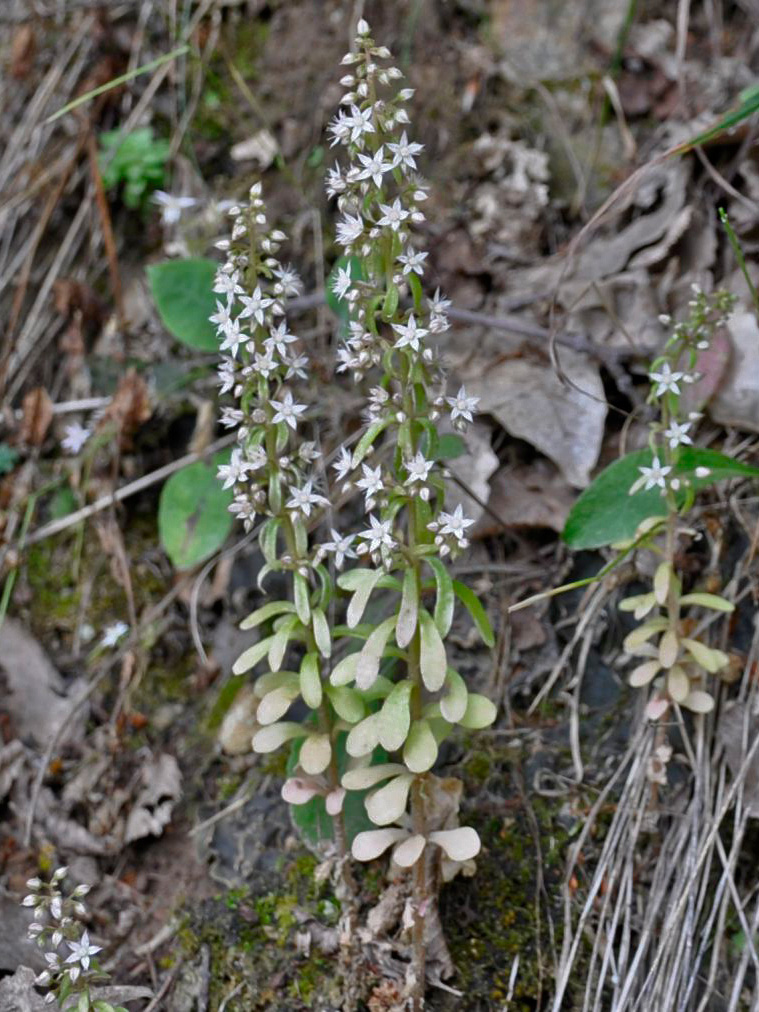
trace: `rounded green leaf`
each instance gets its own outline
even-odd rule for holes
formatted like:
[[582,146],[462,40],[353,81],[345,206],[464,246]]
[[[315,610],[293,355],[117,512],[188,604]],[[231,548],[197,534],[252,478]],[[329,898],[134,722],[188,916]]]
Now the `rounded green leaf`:
[[172,475],[161,489],[158,514],[158,525],[161,544],[175,567],[180,570],[191,569],[207,559],[222,547],[233,525],[233,518],[228,509],[232,501],[232,490],[224,490],[216,475],[219,464],[228,460],[228,454],[217,454],[210,464],[202,461],[191,464]]
[[303,625],[308,625],[310,622],[311,614],[309,598],[309,588],[306,579],[299,573],[294,573],[293,578],[293,584],[295,608],[298,616]]
[[415,773],[423,773],[431,769],[437,759],[438,747],[436,740],[426,720],[418,720],[413,723],[405,743],[403,753],[404,761],[409,770]]
[[365,799],[365,807],[370,819],[375,825],[384,826],[397,821],[405,813],[411,784],[415,778],[412,773],[404,773],[393,778],[388,784],[374,792]]
[[396,641],[399,647],[403,649],[408,646],[416,632],[420,594],[418,576],[416,568],[408,567],[404,575],[402,597],[395,630]]
[[293,616],[284,621],[271,639],[271,643],[268,654],[268,659],[270,670],[280,670],[287,648],[289,641],[292,637],[298,622],[297,617]]
[[497,709],[491,700],[481,694],[469,694],[465,714],[457,723],[467,729],[478,730],[489,726],[495,721],[497,714]]
[[284,743],[296,738],[305,737],[307,733],[301,724],[293,722],[281,722],[264,727],[257,731],[253,738],[253,750],[258,753],[268,753],[274,751]]
[[331,650],[332,646],[329,625],[323,610],[320,608],[313,608],[311,619],[315,643],[322,657],[327,658],[331,657]]
[[440,559],[432,557],[426,560],[432,569],[436,583],[436,602],[433,617],[441,637],[445,638],[450,630],[454,612],[455,598],[452,579],[445,566]]
[[300,693],[306,705],[315,710],[320,706],[322,699],[322,686],[319,667],[318,655],[313,652],[305,655],[302,661],[300,671]]
[[286,713],[299,694],[299,687],[297,683],[290,683],[282,685],[266,693],[257,707],[256,718],[259,724],[266,726],[279,721]]
[[712,610],[728,613],[733,612],[735,608],[734,604],[717,595],[706,593],[697,592],[685,595],[680,600],[680,605],[697,605]]
[[218,266],[215,261],[203,258],[170,261],[148,267],[147,272],[149,286],[161,320],[168,331],[181,342],[196,350],[217,352],[220,344],[215,325],[210,322],[209,317],[215,314],[216,297],[213,291],[215,274]]
[[392,616],[379,625],[368,638],[359,654],[356,670],[356,686],[360,689],[369,689],[377,677],[381,661],[388,641],[396,622],[396,616]]
[[440,712],[444,719],[451,723],[457,723],[463,716],[466,711],[468,698],[468,692],[465,681],[459,673],[449,667],[446,676],[446,685],[448,692],[440,701]]
[[299,756],[299,762],[304,771],[311,775],[317,775],[323,772],[329,766],[331,759],[331,744],[328,734],[308,734],[302,745]]
[[431,617],[426,611],[422,610],[419,615],[420,629],[420,667],[422,679],[426,688],[431,692],[439,690],[445,682],[447,667],[445,646],[436,625]]
[[232,668],[233,674],[237,675],[242,674],[252,669],[268,652],[274,638],[275,637],[271,636],[254,644],[243,652],[235,662]]
[[349,628],[355,628],[360,622],[372,592],[383,575],[381,570],[355,570],[350,573],[353,578],[350,584],[345,581],[338,583],[341,586],[354,591],[346,613],[346,623]]
[[360,694],[354,689],[344,686],[334,686],[330,685],[324,688],[334,710],[340,718],[350,724],[354,724],[363,719],[366,711],[364,702]]
[[341,686],[346,685],[355,680],[356,674],[356,670],[359,658],[359,652],[348,655],[340,660],[336,666],[332,669],[329,680],[332,686]]
[[407,769],[400,763],[386,763],[373,766],[362,767],[346,771],[341,780],[342,786],[351,791],[362,790],[369,788],[390,777],[405,773]]
[[248,630],[256,627],[269,619],[284,613],[291,613],[295,611],[294,606],[291,602],[285,601],[274,601],[266,604],[249,614],[240,624],[239,628],[242,630]]
[[414,684],[407,679],[396,684],[385,700],[381,709],[377,715],[378,719],[379,740],[383,747],[390,752],[401,748],[409,731],[410,723],[410,700]]
[[374,713],[368,716],[350,730],[346,742],[346,750],[349,755],[356,758],[369,754],[379,743],[379,735],[378,714]]

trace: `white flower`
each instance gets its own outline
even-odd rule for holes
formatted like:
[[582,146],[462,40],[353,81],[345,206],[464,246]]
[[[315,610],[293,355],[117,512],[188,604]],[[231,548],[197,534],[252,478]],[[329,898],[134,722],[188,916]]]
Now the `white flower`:
[[447,402],[451,408],[451,420],[456,421],[459,417],[468,422],[473,422],[473,417],[472,412],[475,411],[480,399],[479,397],[468,397],[464,386],[461,386],[455,397],[446,397]]
[[228,302],[226,306],[217,300],[216,303],[216,313],[209,317],[209,321],[217,325],[218,328],[222,330],[231,322],[231,313],[232,305]]
[[352,559],[357,558],[356,552],[351,548],[352,543],[355,539],[355,535],[341,536],[335,529],[331,529],[332,541],[323,543],[321,547],[326,551],[335,554],[335,563],[338,569],[342,568],[345,558]]
[[384,153],[384,147],[381,146],[376,152],[370,155],[358,154],[358,159],[364,167],[355,178],[359,180],[371,178],[378,189],[382,186],[382,178],[384,173],[390,171],[393,167],[393,163],[383,161]]
[[223,359],[217,370],[218,381],[221,395],[233,389],[236,380],[235,363],[233,359]]
[[217,294],[226,294],[231,305],[235,295],[240,295],[244,293],[244,289],[239,285],[239,274],[236,270],[231,272],[226,271],[222,268],[216,273],[213,291]]
[[330,146],[333,147],[339,143],[346,143],[350,137],[352,125],[352,118],[347,115],[341,108],[335,118],[329,123],[328,130],[333,138]]
[[285,358],[287,354],[287,345],[297,341],[297,337],[288,332],[286,321],[282,321],[278,326],[271,330],[270,335],[264,342],[265,346],[268,350],[275,349],[280,356]]
[[371,133],[376,131],[372,122],[373,109],[371,105],[362,111],[355,105],[351,105],[350,110],[350,116],[348,120],[351,129],[350,138],[353,143],[359,142],[365,133]]
[[352,455],[344,446],[340,448],[340,455],[338,459],[331,464],[337,473],[337,480],[342,482],[353,468],[352,461]]
[[183,210],[194,206],[197,202],[194,198],[182,196],[176,196],[165,192],[161,190],[155,190],[152,196],[152,200],[161,206],[161,217],[164,225],[169,226],[177,223],[180,219]]
[[381,471],[381,465],[374,469],[363,463],[362,468],[363,477],[355,482],[356,486],[365,492],[367,509],[371,509],[373,505],[373,496],[383,491],[384,487]]
[[220,419],[221,424],[226,428],[237,428],[242,424],[244,417],[242,410],[229,407],[223,407]]
[[428,329],[418,328],[413,314],[411,314],[406,325],[393,324],[392,329],[400,335],[395,344],[395,348],[411,347],[413,351],[419,352],[419,341],[429,333]]
[[297,296],[301,292],[303,287],[301,279],[293,267],[289,265],[285,267],[280,266],[273,269],[272,273],[278,280],[278,287],[285,297],[292,296]]
[[240,301],[243,303],[244,308],[240,313],[239,319],[253,317],[259,325],[264,325],[264,311],[271,306],[274,300],[264,296],[260,286],[257,286],[252,296],[241,295]]
[[669,391],[676,394],[680,394],[680,389],[678,383],[683,380],[683,373],[672,371],[669,363],[665,362],[661,367],[660,372],[652,372],[648,374],[651,381],[657,384],[654,395],[658,397]]
[[345,218],[336,225],[336,237],[339,244],[345,247],[349,247],[362,235],[364,227],[363,221],[359,215],[354,217],[347,213]]
[[388,143],[388,147],[394,154],[393,168],[402,165],[415,170],[417,167],[414,156],[423,150],[423,145],[418,143],[409,142],[406,131],[404,131],[398,143]]
[[358,534],[359,537],[369,542],[369,551],[373,553],[383,548],[392,549],[395,545],[395,541],[392,535],[392,520],[380,521],[374,516],[370,516],[370,528]]
[[335,278],[332,284],[332,290],[338,300],[342,300],[345,296],[352,285],[352,278],[349,270],[339,267]]
[[389,227],[394,231],[398,231],[403,221],[409,217],[409,211],[403,208],[399,198],[396,198],[392,205],[379,204],[380,208],[384,215],[378,220],[378,225]]
[[256,515],[255,507],[248,497],[244,494],[239,494],[229,506],[228,510],[239,519],[243,520],[245,525],[245,530],[250,530],[255,519]]
[[440,512],[438,520],[439,533],[443,535],[453,535],[460,542],[464,541],[466,529],[474,523],[473,519],[464,518],[461,504],[459,504],[453,513]]
[[245,480],[246,474],[250,467],[249,463],[243,458],[242,450],[238,448],[232,450],[229,464],[223,464],[218,467],[217,476],[219,480],[224,479],[223,489],[227,489],[232,487],[236,484]]
[[290,488],[291,496],[286,505],[288,509],[302,512],[305,516],[309,517],[313,506],[321,504],[325,505],[329,503],[325,497],[316,493],[312,492],[312,481],[308,480],[302,489]]
[[685,444],[692,445],[692,440],[687,433],[691,427],[691,423],[679,423],[673,420],[668,428],[663,435],[668,439],[670,447],[674,450],[678,445]]
[[91,435],[91,431],[77,423],[73,423],[66,426],[64,437],[61,442],[62,448],[72,454],[78,454]]
[[305,368],[308,364],[308,357],[302,354],[286,360],[287,368],[285,375],[285,379],[290,379],[294,376],[303,379],[307,379],[307,373]]
[[306,410],[306,405],[295,404],[291,391],[285,391],[283,399],[279,401],[273,399],[269,402],[277,410],[272,419],[273,425],[283,421],[291,428],[295,431],[297,424],[298,416]]
[[428,252],[418,252],[409,249],[409,251],[398,256],[398,261],[403,264],[403,274],[405,275],[414,272],[420,275],[424,274],[424,260],[428,257]]
[[102,648],[110,648],[116,645],[121,638],[128,632],[129,626],[122,621],[117,621],[106,627],[100,645]]
[[253,370],[266,379],[279,367],[274,360],[271,349],[267,349],[265,353],[256,353],[254,357]]
[[332,198],[344,192],[346,188],[346,182],[338,165],[327,170],[327,175],[326,190],[328,197]]
[[239,319],[230,319],[224,327],[222,331],[224,335],[224,340],[220,346],[220,352],[228,351],[233,358],[236,358],[241,344],[244,345],[248,342],[249,337],[241,332],[240,327]]
[[657,486],[664,490],[666,487],[666,477],[673,468],[670,466],[662,466],[658,456],[654,456],[651,467],[642,466],[638,468],[642,476],[634,482],[629,491],[629,494],[633,494],[642,487],[647,491]]
[[430,471],[434,465],[433,461],[426,460],[422,453],[418,452],[414,458],[405,464],[408,474],[405,484],[410,485],[420,482],[426,482]]
[[91,945],[87,931],[85,930],[79,942],[68,942],[67,944],[72,951],[65,961],[67,964],[78,963],[87,971],[90,965],[90,957],[101,951],[103,947]]

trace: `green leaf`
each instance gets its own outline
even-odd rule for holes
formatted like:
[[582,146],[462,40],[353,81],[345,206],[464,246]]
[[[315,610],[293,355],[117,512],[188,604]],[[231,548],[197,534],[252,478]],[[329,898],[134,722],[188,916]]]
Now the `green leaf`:
[[272,638],[268,653],[268,660],[269,666],[272,671],[280,670],[290,640],[294,635],[296,628],[299,625],[297,617],[293,616],[291,618],[287,618],[279,627]]
[[438,745],[430,727],[426,720],[416,720],[412,725],[404,746],[403,755],[404,761],[409,770],[414,773],[423,773],[431,769],[437,759],[438,751]]
[[332,647],[330,629],[326,616],[321,608],[314,608],[312,612],[312,626],[314,638],[317,648],[322,657],[327,658],[331,657],[331,651]]
[[401,818],[406,810],[410,788],[415,778],[412,774],[404,772],[392,779],[382,787],[376,790],[366,798],[365,804],[367,813],[374,824],[381,826],[390,824]]
[[467,448],[463,439],[460,435],[452,433],[447,433],[439,437],[437,444],[435,455],[435,459],[440,460],[446,460],[455,459],[463,455],[467,452]]
[[314,652],[305,655],[302,661],[300,671],[300,693],[304,701],[312,710],[316,710],[321,705],[322,697],[322,686],[319,667],[318,655]]
[[269,619],[284,613],[293,613],[295,609],[291,601],[274,601],[266,604],[249,614],[240,624],[239,628],[242,630],[248,630],[256,627]]
[[360,656],[359,652],[355,652],[341,659],[333,669],[330,675],[330,683],[334,686],[343,686],[355,680],[358,661]]
[[441,688],[445,680],[447,667],[445,646],[435,623],[427,611],[422,609],[419,616],[420,626],[420,667],[422,680],[425,686],[430,692],[434,692]]
[[11,447],[6,443],[0,443],[0,476],[9,473],[13,470],[19,457],[18,451]]
[[390,425],[392,419],[389,417],[373,422],[368,428],[357,444],[353,454],[352,463],[352,467],[356,468],[364,458],[381,432]]
[[490,726],[497,717],[497,709],[490,699],[480,694],[469,694],[466,711],[457,723],[467,729],[477,730]]
[[708,593],[694,592],[680,598],[680,605],[697,605],[712,610],[728,613],[733,612],[735,608],[734,604],[719,596]]
[[213,291],[215,273],[218,266],[213,260],[202,258],[169,261],[148,267],[147,272],[151,292],[161,320],[168,331],[181,342],[196,350],[218,352],[219,342],[215,326],[208,318],[215,313],[216,298]]
[[358,569],[345,574],[344,577],[351,576],[351,586],[348,587],[347,581],[338,581],[340,586],[355,590],[349,603],[346,615],[346,621],[349,628],[355,628],[361,620],[372,592],[383,575],[382,570]]
[[350,724],[354,724],[364,719],[366,712],[365,704],[361,695],[358,691],[347,686],[337,686],[329,685],[325,687],[325,691],[335,711],[340,718]]
[[377,626],[368,638],[360,652],[356,669],[356,686],[360,689],[369,689],[377,677],[381,661],[389,638],[394,628],[397,616],[393,615]]
[[273,641],[274,637],[270,636],[254,644],[243,652],[235,662],[232,668],[233,674],[237,675],[245,673],[250,670],[266,656]]
[[447,569],[441,560],[435,557],[431,557],[426,560],[433,572],[435,578],[437,591],[436,602],[433,617],[441,637],[445,638],[450,630],[454,612],[455,598],[452,579]]
[[224,490],[216,475],[217,467],[229,459],[229,454],[217,454],[210,464],[200,461],[189,465],[170,477],[161,490],[158,514],[158,525],[161,544],[175,567],[180,570],[191,569],[210,557],[223,545],[233,525],[233,518],[228,509],[232,501],[232,490]]
[[404,576],[402,598],[397,620],[395,633],[398,646],[403,649],[407,647],[411,641],[416,630],[420,595],[418,576],[416,569],[410,566],[406,570]]
[[311,616],[309,597],[309,589],[308,584],[305,578],[302,574],[296,572],[293,576],[293,583],[295,604],[295,608],[299,619],[305,625],[309,625]]
[[470,588],[458,581],[453,580],[452,585],[456,595],[469,613],[477,628],[484,643],[491,648],[495,646],[495,637],[487,615],[480,601]]
[[264,523],[259,536],[259,545],[266,562],[271,565],[277,560],[277,536],[281,521],[276,518],[271,518]]
[[[640,524],[651,517],[664,516],[667,511],[658,487],[648,491],[640,490],[631,496],[628,491],[640,476],[640,468],[651,466],[652,453],[649,447],[626,455],[605,468],[579,497],[571,510],[562,535],[565,542],[575,550],[596,548],[634,538]],[[696,490],[728,478],[759,476],[759,468],[752,467],[716,451],[694,447],[683,447],[680,452],[673,474],[681,478],[687,478]],[[711,472],[705,479],[695,476],[696,468],[707,467]],[[682,489],[678,497],[679,504],[685,500],[685,493]]]
[[394,316],[398,307],[399,301],[399,292],[398,288],[394,283],[390,283],[385,296],[382,313],[385,320],[391,320]]
[[390,753],[400,748],[406,739],[410,725],[410,701],[413,688],[413,683],[407,679],[396,684],[385,700],[381,709],[378,714],[378,721],[379,743]]
[[449,693],[440,700],[440,712],[444,719],[452,723],[457,723],[466,713],[468,702],[468,690],[462,676],[449,666],[446,677],[446,685]]
[[414,303],[414,308],[416,312],[420,312],[422,307],[423,293],[420,280],[416,273],[412,271],[407,277],[407,280],[410,288]]

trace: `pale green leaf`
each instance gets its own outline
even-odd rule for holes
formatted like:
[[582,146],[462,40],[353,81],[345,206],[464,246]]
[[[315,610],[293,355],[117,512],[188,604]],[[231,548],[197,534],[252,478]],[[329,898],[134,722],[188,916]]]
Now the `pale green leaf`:
[[391,616],[379,625],[368,638],[360,652],[356,669],[356,686],[360,689],[368,689],[377,678],[381,661],[389,638],[394,628],[396,621],[396,616]]
[[464,715],[466,711],[468,698],[468,692],[465,681],[459,673],[449,666],[446,676],[446,687],[449,691],[440,701],[440,712],[445,719],[451,723],[457,723]]
[[325,691],[338,717],[350,724],[355,724],[364,718],[366,709],[362,697],[356,690],[343,685],[339,686],[330,685],[325,687]]
[[310,621],[311,615],[309,597],[309,588],[306,579],[299,573],[293,573],[293,584],[295,608],[299,619],[303,625],[308,625]]
[[266,604],[249,614],[240,624],[240,630],[248,630],[253,628],[272,618],[284,613],[293,613],[295,609],[291,601],[274,601]]
[[436,600],[433,618],[440,634],[443,639],[447,636],[451,626],[454,612],[455,598],[452,579],[447,569],[440,559],[432,557],[426,560],[433,571],[436,583]]
[[270,636],[254,644],[243,652],[237,659],[232,668],[233,673],[236,675],[242,674],[252,669],[268,652],[273,641],[274,637]]
[[413,688],[413,683],[407,679],[396,684],[385,700],[381,709],[378,714],[379,741],[388,752],[395,751],[401,747],[406,739],[410,725],[410,701]]
[[477,628],[484,643],[491,648],[495,646],[495,638],[491,625],[484,608],[475,594],[464,584],[453,579],[452,584],[456,595],[469,613]]
[[399,647],[403,649],[410,643],[416,631],[420,596],[418,577],[416,569],[408,566],[404,575],[402,597],[395,631],[396,641]]
[[318,650],[322,657],[327,658],[331,656],[332,645],[329,624],[322,608],[314,608],[312,611],[312,626],[315,642]]
[[413,721],[404,746],[403,753],[404,761],[409,770],[414,773],[423,773],[431,769],[437,759],[438,747],[436,740],[426,720]]
[[300,693],[306,705],[315,711],[320,706],[322,699],[322,686],[320,674],[318,655],[314,652],[306,654],[303,658],[300,670]]
[[497,708],[491,700],[482,695],[473,693],[468,696],[467,707],[463,717],[457,723],[464,728],[474,730],[482,729],[489,726],[495,721],[497,714]]
[[420,629],[420,667],[422,679],[426,688],[431,692],[435,692],[441,688],[445,680],[447,667],[445,647],[437,627],[428,612],[421,610],[419,615]]
[[397,821],[405,813],[411,785],[415,779],[413,774],[405,772],[395,777],[385,785],[366,797],[365,806],[370,819],[375,825],[384,826]]

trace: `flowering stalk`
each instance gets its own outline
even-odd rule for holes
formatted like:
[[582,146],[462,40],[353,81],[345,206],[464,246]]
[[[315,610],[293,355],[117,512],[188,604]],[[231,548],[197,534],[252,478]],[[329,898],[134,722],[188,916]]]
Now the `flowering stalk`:
[[692,431],[700,416],[697,412],[684,412],[681,403],[683,386],[698,381],[699,375],[694,371],[699,353],[707,350],[714,330],[726,322],[736,298],[723,290],[708,296],[695,286],[688,319],[676,324],[663,352],[651,365],[649,402],[657,408],[658,417],[650,426],[651,467],[640,467],[641,474],[629,491],[660,489],[665,508],[663,545],[655,538],[662,525],[659,519],[649,523],[650,535],[644,543],[661,557],[650,592],[623,600],[619,606],[644,621],[625,638],[624,651],[638,662],[629,677],[630,684],[639,688],[654,682],[655,692],[645,710],[651,720],[661,719],[674,703],[699,714],[709,712],[715,704],[712,696],[703,686],[705,674],[715,674],[728,664],[729,656],[687,633],[692,621],[682,615],[683,608],[703,608],[719,612],[732,612],[733,605],[718,595],[697,592],[682,594],[682,583],[675,570],[676,543],[681,532],[680,520],[692,504],[695,491],[694,478],[700,481],[710,477],[710,468],[697,466],[689,476],[681,466],[682,448],[692,445]]
[[[83,930],[80,922],[87,914],[83,899],[89,891],[89,886],[79,885],[68,895],[63,894],[61,886],[67,875],[67,867],[61,867],[55,871],[49,883],[33,877],[26,883],[31,892],[23,900],[23,906],[34,908],[34,919],[28,930],[29,937],[45,950],[44,957],[48,967],[35,978],[36,985],[49,988],[44,1000],[46,1004],[58,1003],[62,1009],[84,1012],[127,1012],[122,1006],[115,1006],[93,995],[91,988],[95,981],[108,979],[95,958],[102,948],[91,943],[87,929]],[[59,951],[65,946],[69,951],[63,955]]]
[[[391,53],[373,42],[366,21],[359,22],[355,51],[342,59],[351,70],[343,79],[343,107],[329,127],[334,144],[346,148],[349,164],[329,170],[326,192],[337,199],[341,215],[336,235],[348,258],[334,275],[333,292],[348,308],[349,336],[340,351],[338,371],[350,371],[359,382],[371,371],[380,376],[370,393],[367,428],[352,455],[345,449],[335,467],[343,487],[361,490],[369,525],[360,533],[356,553],[369,564],[342,574],[337,585],[352,594],[347,611],[347,628],[364,642],[360,650],[344,658],[331,674],[332,685],[354,684],[359,693],[382,702],[349,730],[346,752],[362,765],[345,773],[341,783],[349,789],[378,788],[365,799],[368,816],[380,828],[357,834],[351,851],[358,860],[371,860],[392,846],[392,859],[400,868],[415,868],[412,908],[413,963],[409,989],[414,1009],[423,1008],[426,934],[436,918],[434,886],[441,860],[449,866],[470,862],[481,846],[475,829],[458,826],[455,815],[438,802],[441,782],[432,773],[440,744],[456,724],[469,728],[486,727],[495,717],[495,707],[485,697],[469,693],[461,676],[448,666],[444,640],[450,629],[457,596],[488,627],[481,606],[469,589],[452,580],[442,560],[466,548],[469,521],[460,508],[444,511],[445,474],[436,423],[446,411],[456,429],[464,429],[478,403],[462,388],[455,397],[444,396],[445,376],[435,347],[427,339],[448,329],[445,298],[424,299],[420,280],[427,254],[414,248],[409,227],[424,220],[420,206],[428,194],[416,171],[421,145],[408,140],[405,104],[413,92],[403,87],[390,97],[382,97],[402,75],[396,67],[383,65]],[[395,591],[397,604],[378,625],[361,623],[372,593],[379,588]],[[391,763],[367,766],[377,745],[399,756]],[[424,596],[435,591],[435,610],[425,607]],[[374,467],[366,461],[374,451]]]
[[[281,793],[288,802],[301,805],[316,795],[324,796],[329,815],[340,816],[345,790],[340,786],[334,748],[335,714],[323,690],[323,666],[332,654],[332,637],[325,613],[335,588],[319,554],[310,543],[308,525],[317,509],[329,501],[315,489],[310,467],[319,456],[314,443],[301,439],[299,431],[307,406],[296,401],[290,382],[305,379],[307,362],[285,320],[284,299],[301,291],[301,285],[293,269],[281,265],[275,256],[285,235],[268,227],[259,182],[251,188],[248,207],[233,206],[229,212],[234,221],[231,237],[216,244],[228,254],[216,277],[215,292],[222,297],[212,318],[218,329],[223,357],[218,373],[222,394],[232,392],[237,404],[223,409],[222,424],[237,429],[238,446],[232,451],[230,462],[218,469],[225,488],[235,489],[231,510],[250,532],[258,515],[263,517],[258,540],[265,563],[257,579],[261,588],[267,575],[275,571],[290,575],[290,596],[264,604],[245,619],[241,628],[252,629],[273,621],[273,632],[245,651],[234,664],[235,675],[250,671],[266,659],[270,670],[257,680],[254,691],[258,699],[253,749],[267,754],[287,742],[300,742],[299,774],[287,780]],[[302,723],[281,720],[299,695],[313,712],[313,719]],[[292,646],[300,647],[300,670],[287,670],[283,664]],[[335,835],[341,857],[348,853],[341,818],[335,819]],[[343,556],[351,551],[349,542],[340,541]]]

